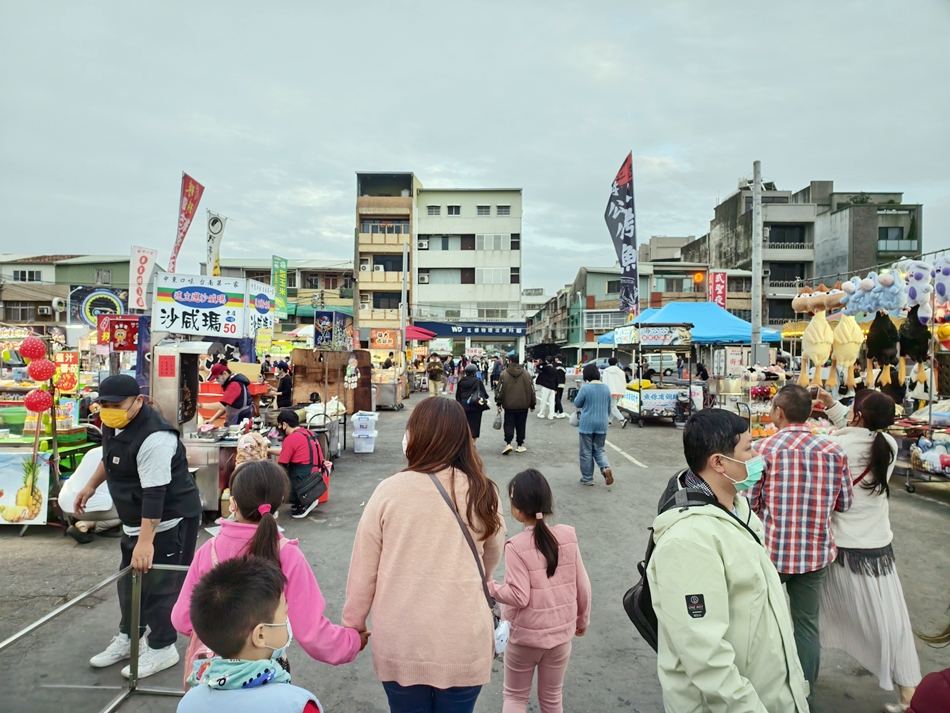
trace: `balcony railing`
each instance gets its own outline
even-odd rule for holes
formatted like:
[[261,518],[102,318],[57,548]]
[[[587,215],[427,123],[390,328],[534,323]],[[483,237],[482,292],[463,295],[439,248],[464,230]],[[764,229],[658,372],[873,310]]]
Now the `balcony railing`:
[[803,242],[799,243],[789,242],[774,242],[766,241],[763,246],[768,249],[808,250],[814,249],[814,243],[810,242]]
[[767,321],[768,326],[784,326],[786,323],[796,321],[795,318],[776,318],[770,317]]

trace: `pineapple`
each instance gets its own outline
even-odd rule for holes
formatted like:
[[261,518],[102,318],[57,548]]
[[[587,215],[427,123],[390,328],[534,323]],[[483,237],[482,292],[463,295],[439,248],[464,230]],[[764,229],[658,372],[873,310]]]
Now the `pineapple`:
[[27,519],[28,508],[24,506],[0,506],[0,517],[9,522],[14,523],[22,522]]
[[43,496],[40,490],[35,486],[39,475],[40,466],[35,459],[30,459],[23,462],[24,484],[17,492],[16,497],[16,506],[27,508],[28,513],[28,517],[22,519],[35,519],[40,513],[43,503]]

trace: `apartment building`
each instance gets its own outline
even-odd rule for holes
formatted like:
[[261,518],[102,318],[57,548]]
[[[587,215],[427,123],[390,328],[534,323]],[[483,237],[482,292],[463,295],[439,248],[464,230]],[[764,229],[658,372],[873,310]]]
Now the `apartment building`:
[[645,263],[659,261],[674,261],[681,259],[681,249],[687,244],[695,240],[695,236],[680,237],[652,236],[648,242],[641,243],[638,247],[638,262]]
[[[848,278],[852,273],[922,253],[922,204],[904,204],[902,193],[835,193],[832,181],[812,181],[809,186],[797,192],[778,190],[774,183],[765,183],[763,194],[763,321],[777,327],[796,318],[790,302],[805,281],[815,278],[830,284]],[[712,268],[751,268],[752,232],[752,190],[748,181],[741,181],[738,191],[718,204],[707,235],[680,248],[683,260],[708,264]]]

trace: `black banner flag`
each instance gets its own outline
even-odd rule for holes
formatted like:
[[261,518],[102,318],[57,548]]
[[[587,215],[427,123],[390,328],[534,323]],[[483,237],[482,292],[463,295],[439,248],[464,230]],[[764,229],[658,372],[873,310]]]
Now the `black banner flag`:
[[639,292],[636,229],[631,152],[626,158],[612,184],[610,197],[605,213],[605,221],[610,232],[621,267],[620,292],[620,310],[634,315],[639,314]]

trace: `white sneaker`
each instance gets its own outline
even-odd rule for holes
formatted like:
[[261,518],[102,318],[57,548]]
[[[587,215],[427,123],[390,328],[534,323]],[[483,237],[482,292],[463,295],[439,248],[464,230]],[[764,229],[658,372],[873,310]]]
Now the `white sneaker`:
[[506,445],[502,452],[502,455],[507,455],[511,452],[512,452],[513,448],[511,444],[506,444]]
[[[97,668],[104,668],[115,664],[130,657],[131,644],[129,636],[120,632],[112,640],[106,650],[90,659],[90,665]],[[140,644],[141,648],[146,646],[146,638],[142,637]]]
[[550,415],[546,418],[549,420],[553,420],[554,418],[554,416],[552,415]]
[[543,419],[544,417],[543,413],[538,412],[537,417]]
[[567,414],[562,412],[561,413],[555,414],[555,418],[561,419],[566,418],[567,418]]
[[[140,655],[138,673],[139,680],[145,678],[178,664],[179,656],[175,644],[159,649],[154,649],[146,645],[140,648]],[[121,675],[127,679],[130,675],[130,666],[126,666],[121,671]]]
[[522,445],[519,445],[515,450],[516,453],[523,453],[527,451],[526,447]]

